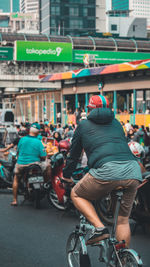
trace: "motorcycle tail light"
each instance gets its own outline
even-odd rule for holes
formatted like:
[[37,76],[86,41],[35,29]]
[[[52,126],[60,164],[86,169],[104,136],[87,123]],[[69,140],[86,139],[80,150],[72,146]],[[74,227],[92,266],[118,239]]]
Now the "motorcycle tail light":
[[124,241],[117,243],[115,246],[116,250],[119,250],[125,248],[125,241]]

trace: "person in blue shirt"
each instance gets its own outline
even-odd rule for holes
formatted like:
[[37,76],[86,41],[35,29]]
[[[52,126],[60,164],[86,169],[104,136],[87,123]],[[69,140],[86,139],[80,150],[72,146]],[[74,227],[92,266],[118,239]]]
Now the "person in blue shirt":
[[46,171],[47,177],[50,173],[50,163],[47,161],[45,161],[47,156],[46,151],[42,143],[37,137],[39,133],[40,129],[40,125],[37,123],[33,123],[30,128],[29,135],[26,136],[20,139],[17,149],[18,156],[17,161],[14,172],[15,174],[13,184],[13,200],[11,204],[13,206],[17,206],[17,197],[18,185],[18,181],[22,176],[26,167],[29,166],[34,163],[39,164],[41,167],[43,172]]

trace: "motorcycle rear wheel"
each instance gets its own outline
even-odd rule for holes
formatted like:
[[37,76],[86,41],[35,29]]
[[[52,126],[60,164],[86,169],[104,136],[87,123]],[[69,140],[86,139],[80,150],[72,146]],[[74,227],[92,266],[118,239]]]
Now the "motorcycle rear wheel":
[[54,206],[56,208],[60,210],[65,210],[67,209],[67,205],[66,207],[65,203],[60,203],[57,195],[55,191],[51,186],[50,188],[47,195],[48,201],[48,202]]

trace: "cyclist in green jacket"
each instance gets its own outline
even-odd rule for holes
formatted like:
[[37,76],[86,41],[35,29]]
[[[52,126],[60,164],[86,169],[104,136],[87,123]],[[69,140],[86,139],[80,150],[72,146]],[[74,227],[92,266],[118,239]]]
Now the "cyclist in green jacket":
[[72,200],[77,209],[82,213],[95,228],[86,244],[92,244],[96,242],[109,237],[109,231],[100,220],[91,202],[93,200],[102,198],[116,188],[121,186],[125,189],[123,199],[119,213],[116,235],[117,241],[126,240],[126,246],[129,246],[130,240],[130,229],[128,220],[136,192],[136,190],[142,178],[140,167],[136,159],[129,149],[123,129],[118,120],[114,118],[114,114],[112,110],[108,108],[109,104],[106,97],[99,95],[95,95],[90,98],[88,107],[89,109],[89,114],[86,120],[82,120],[79,124],[74,134],[71,146],[70,154],[67,160],[67,164],[63,171],[64,178],[71,182],[71,176],[76,167],[78,160],[83,148],[87,156],[89,171],[72,190],[71,195]]

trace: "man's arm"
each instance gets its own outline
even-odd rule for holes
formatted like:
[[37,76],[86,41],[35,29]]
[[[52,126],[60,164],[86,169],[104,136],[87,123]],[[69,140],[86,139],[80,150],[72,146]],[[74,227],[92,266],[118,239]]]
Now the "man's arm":
[[72,174],[75,170],[79,159],[82,151],[82,146],[80,130],[80,124],[76,129],[74,134],[73,137],[70,150],[70,154],[67,158],[67,160],[65,168],[63,170],[63,174],[64,178],[70,178]]
[[39,147],[40,159],[41,161],[45,161],[47,155],[46,150],[41,141],[39,143]]
[[9,150],[10,148],[14,147],[14,144],[13,143],[9,145],[5,148],[0,149],[0,152],[5,152]]

